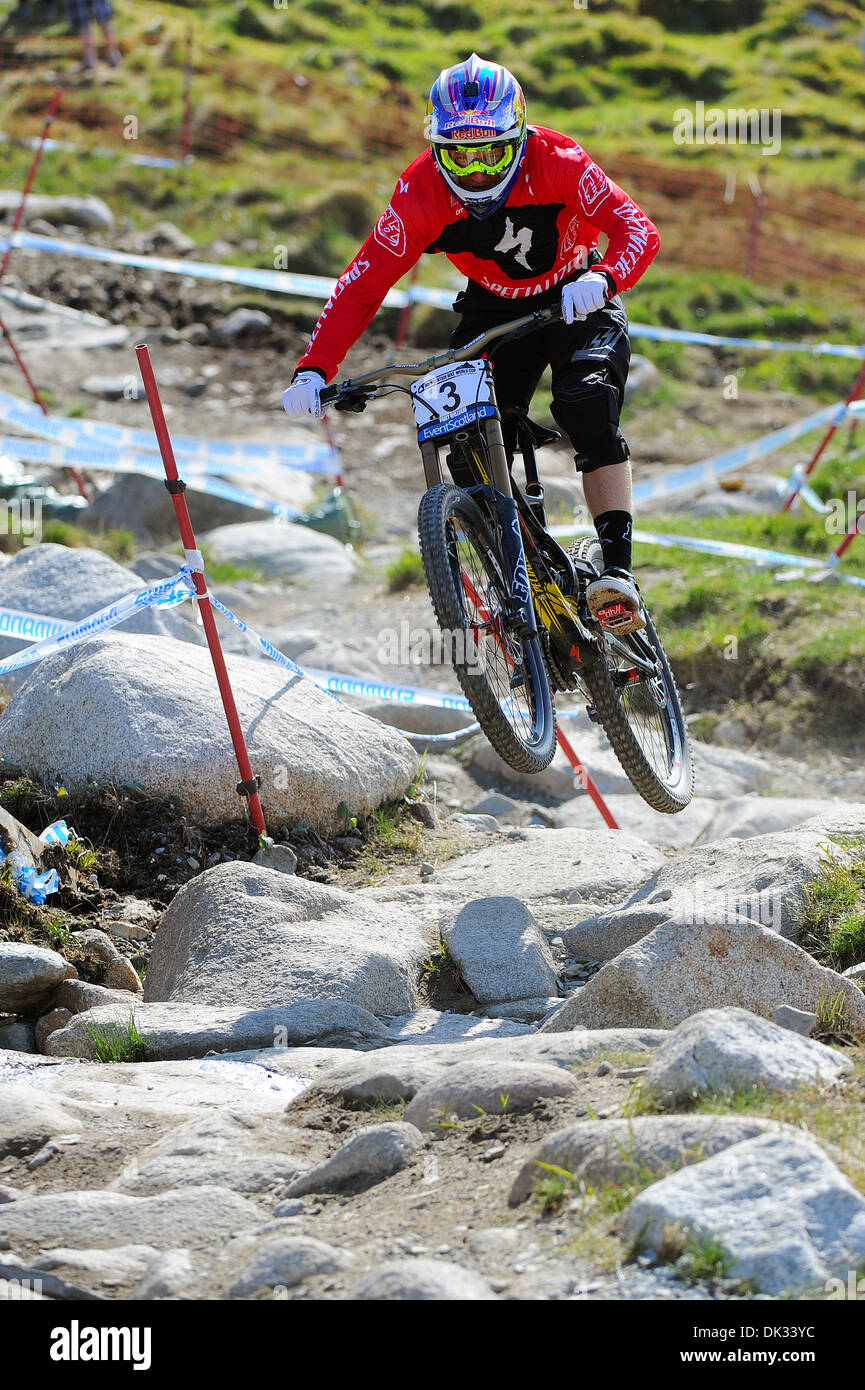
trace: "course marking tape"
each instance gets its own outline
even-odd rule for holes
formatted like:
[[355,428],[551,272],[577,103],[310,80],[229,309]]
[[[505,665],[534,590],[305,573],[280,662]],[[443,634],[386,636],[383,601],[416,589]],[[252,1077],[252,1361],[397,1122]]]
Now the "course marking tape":
[[[337,282],[328,278],[259,268],[224,265],[120,252],[106,248],[18,231],[10,238],[0,238],[0,248],[5,249],[11,242],[13,246],[200,278],[216,280],[326,301],[331,295]],[[855,359],[865,358],[865,346],[824,343],[810,344],[778,340],[730,337],[630,323],[629,334],[657,340],[685,342],[715,347],[728,346],[760,351],[787,351]],[[402,307],[415,302],[450,309],[459,289],[446,290],[416,285],[406,290],[390,289],[382,302],[385,307]]]
[[633,501],[644,502],[667,496],[675,492],[709,482],[765,456],[808,433],[830,423],[841,423],[848,410],[842,402],[822,408],[817,412],[787,426],[720,454],[697,462],[668,475],[664,474],[636,484],[633,489]]
[[[634,529],[632,534],[635,542],[667,548],[683,548],[733,559],[743,559],[760,566],[767,567],[781,564],[800,569],[825,570],[829,562],[826,557],[805,556],[737,543],[702,537],[691,537]],[[578,524],[570,526],[564,524],[550,528],[550,533],[557,538],[595,534],[593,526]],[[837,570],[833,572],[838,580],[852,586],[865,588],[865,577],[851,575]]]
[[[180,436],[172,440],[175,455],[185,458],[200,458],[212,472],[235,472],[270,463],[311,472],[332,472],[337,470],[338,458],[328,445],[312,444],[292,444],[276,446],[228,440],[210,440],[205,438]],[[0,421],[57,442],[77,446],[88,440],[113,448],[126,447],[158,454],[158,445],[152,432],[100,422],[61,416],[46,416],[31,403],[0,389]]]
[[[164,482],[164,470],[157,456],[124,454],[115,458],[99,449],[56,445],[43,440],[20,439],[8,437],[3,440],[3,446],[11,456],[56,467],[83,467],[98,470],[140,474]],[[291,521],[306,514],[287,503],[278,502],[234,486],[221,478],[184,467],[184,480],[192,491],[202,492],[270,513],[276,517]]]
[[47,635],[29,646],[0,662],[0,676],[41,660],[50,655],[85,641],[118,624],[145,608],[156,606],[174,606],[188,600],[195,592],[191,568],[185,564],[172,576],[121,598],[100,610],[70,625],[64,624],[62,631]]

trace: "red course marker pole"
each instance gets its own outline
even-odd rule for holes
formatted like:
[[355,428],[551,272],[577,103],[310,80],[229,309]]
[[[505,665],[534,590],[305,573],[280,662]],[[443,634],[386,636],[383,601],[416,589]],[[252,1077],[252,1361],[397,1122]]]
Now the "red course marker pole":
[[14,217],[9,238],[10,244],[7,248],[0,263],[0,281],[5,274],[12,247],[12,239],[20,224],[27,199],[31,190],[37,169],[41,159],[46,139],[62,95],[62,89],[57,87],[54,91],[46,116],[40,139],[35,151],[22,193],[21,201]]
[[[46,139],[62,95],[62,89],[58,87],[54,91],[44,123],[40,139],[35,151],[9,235],[9,243],[0,262],[0,282],[6,272],[13,247],[13,238],[20,225],[26,204],[44,148]],[[5,339],[36,403],[45,415],[49,414],[47,406],[18,350],[17,345],[0,315],[0,336]],[[88,498],[84,477],[74,466],[69,471],[83,497]]]
[[619,829],[618,824],[606,804],[598,788],[561,729],[557,727],[557,740],[561,748],[574,770],[576,777],[588,793],[609,828]]
[[[233,696],[212,608],[210,602],[203,573],[194,571],[192,577],[199,600],[199,607],[241,778],[238,788],[239,793],[247,798],[251,820],[257,832],[263,837],[267,833],[257,788],[259,779],[253,775],[244,736]],[[174,507],[184,550],[188,552],[197,549],[184,492],[185,484],[180,480],[147,345],[139,344],[135,349],[164,466]]]
[[[831,424],[804,471],[802,478],[810,476],[828,444],[838,429],[838,424]],[[854,384],[844,402],[845,406],[850,404],[859,398],[865,385],[865,366],[864,364]],[[791,489],[782,506],[782,511],[789,511],[799,491],[801,485],[794,477],[791,481]]]

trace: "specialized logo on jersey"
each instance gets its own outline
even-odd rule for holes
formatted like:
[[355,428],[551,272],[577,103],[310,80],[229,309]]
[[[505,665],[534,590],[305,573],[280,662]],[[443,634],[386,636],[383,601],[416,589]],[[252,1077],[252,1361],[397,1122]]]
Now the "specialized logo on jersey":
[[611,191],[608,179],[603,172],[596,164],[592,163],[585,170],[580,179],[579,186],[579,193],[587,214],[591,214],[605,199]]
[[375,226],[374,238],[378,243],[398,257],[402,257],[405,253],[406,247],[406,237],[405,228],[401,218],[393,209],[390,204]]
[[472,217],[460,218],[445,227],[437,240],[429,249],[451,254],[468,253],[480,260],[493,264],[511,280],[523,280],[536,277],[551,271],[556,264],[559,248],[556,221],[565,204],[533,204],[514,206],[507,204],[484,221]]

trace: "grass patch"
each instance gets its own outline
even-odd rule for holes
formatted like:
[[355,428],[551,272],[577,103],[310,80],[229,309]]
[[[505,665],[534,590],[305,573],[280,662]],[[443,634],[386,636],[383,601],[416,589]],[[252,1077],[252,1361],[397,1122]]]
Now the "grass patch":
[[102,1063],[119,1062],[137,1062],[144,1061],[146,1056],[146,1040],[137,1028],[133,1017],[124,1024],[118,1024],[113,1027],[90,1024],[86,1025],[86,1030],[91,1042],[95,1056],[94,1060]]
[[206,560],[206,576],[215,583],[230,583],[242,580],[246,580],[254,582],[264,582],[264,577],[259,570],[252,568],[239,566],[231,562],[225,562]]
[[397,557],[386,566],[385,572],[388,582],[388,588],[390,592],[398,592],[421,585],[425,582],[425,578],[421,556],[418,552],[405,545]]
[[805,904],[803,909],[801,943],[820,962],[839,972],[865,960],[865,852],[861,852],[850,864],[828,862],[818,878],[804,887]]
[[120,564],[127,564],[133,557],[135,550],[134,534],[128,530],[120,528],[109,528],[104,531],[89,531],[68,522],[59,520],[47,520],[42,527],[42,542],[58,544],[73,548],[84,547],[101,550]]

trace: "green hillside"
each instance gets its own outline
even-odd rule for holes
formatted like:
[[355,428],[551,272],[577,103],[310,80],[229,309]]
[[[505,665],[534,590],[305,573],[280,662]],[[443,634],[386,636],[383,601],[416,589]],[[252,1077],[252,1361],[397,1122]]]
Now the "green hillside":
[[[719,164],[759,162],[758,149],[676,146],[672,138],[675,109],[698,102],[732,108],[777,108],[782,112],[783,146],[772,160],[772,173],[782,179],[865,189],[865,71],[860,43],[865,13],[861,4],[840,0],[587,0],[525,0],[491,6],[478,0],[285,0],[198,4],[118,0],[119,29],[131,58],[118,90],[136,92],[136,76],[152,68],[155,26],[180,41],[188,21],[194,26],[196,86],[218,84],[219,65],[241,60],[285,66],[313,81],[325,78],[343,90],[344,100],[303,100],[304,122],[284,103],[273,105],[265,83],[241,103],[245,116],[254,116],[261,129],[306,128],[312,138],[352,144],[377,111],[371,99],[396,82],[403,89],[420,125],[424,97],[436,70],[465,56],[472,48],[514,68],[525,88],[534,118],[570,129],[588,144],[665,159],[694,157]],[[158,80],[150,94],[154,104],[169,106],[180,94],[182,70],[162,55]],[[377,107],[380,129],[389,126],[388,108]],[[222,92],[219,109],[231,111],[236,104]],[[15,6],[5,0],[0,16],[13,14]]]

